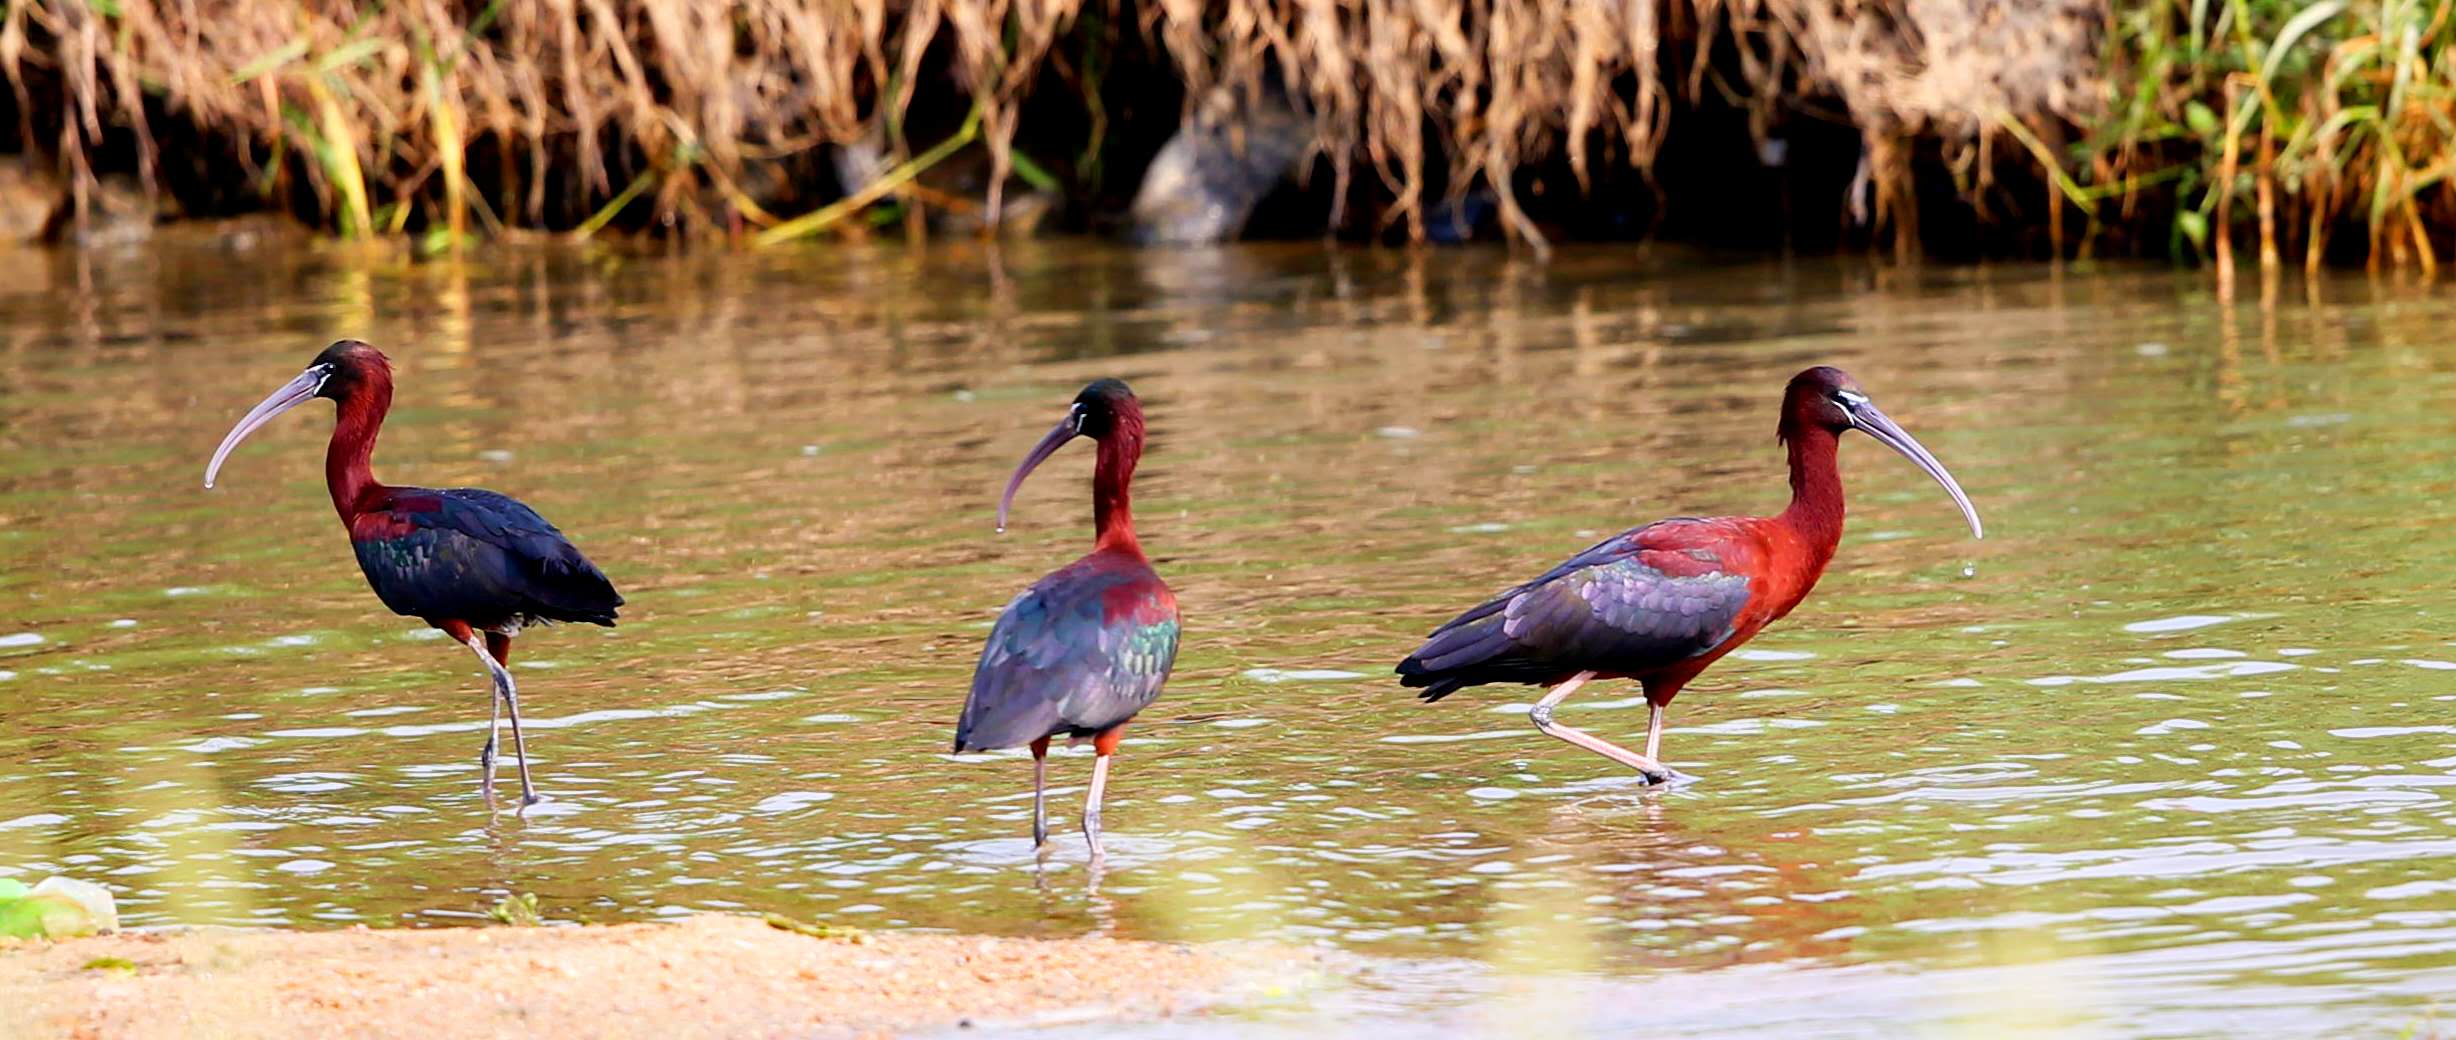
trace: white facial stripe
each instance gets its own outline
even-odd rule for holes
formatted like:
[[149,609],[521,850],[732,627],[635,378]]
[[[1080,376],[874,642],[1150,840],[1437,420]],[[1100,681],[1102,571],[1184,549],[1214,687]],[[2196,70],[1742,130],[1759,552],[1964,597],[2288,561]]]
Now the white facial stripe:
[[1863,394],[1853,390],[1836,390],[1835,396],[1849,406],[1855,407],[1868,404],[1870,399]]

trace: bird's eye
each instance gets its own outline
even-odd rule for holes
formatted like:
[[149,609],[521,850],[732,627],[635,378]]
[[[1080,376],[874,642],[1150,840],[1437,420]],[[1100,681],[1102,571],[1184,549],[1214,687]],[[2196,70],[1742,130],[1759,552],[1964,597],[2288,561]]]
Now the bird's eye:
[[1869,398],[1861,393],[1849,390],[1836,390],[1833,397],[1847,409],[1854,409],[1869,403]]

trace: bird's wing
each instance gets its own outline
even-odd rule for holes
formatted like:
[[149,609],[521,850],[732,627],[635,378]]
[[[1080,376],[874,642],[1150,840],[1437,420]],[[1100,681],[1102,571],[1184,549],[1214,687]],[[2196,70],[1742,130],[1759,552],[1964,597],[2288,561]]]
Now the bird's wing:
[[604,575],[550,523],[517,499],[488,490],[399,488],[381,510],[362,515],[352,531],[361,562],[379,593],[396,611],[430,617],[524,614],[556,620],[611,623],[624,601]]
[[1062,732],[1089,733],[1122,723],[1156,699],[1171,669],[1178,644],[1179,627],[1173,594],[1150,573],[1111,573],[1074,566],[1046,577],[1008,604],[987,638],[957,731],[957,749],[1010,747]]
[[1434,698],[1462,686],[1499,681],[1542,682],[1564,673],[1589,669],[1619,674],[1644,673],[1707,652],[1731,636],[1751,594],[1744,553],[1705,521],[1671,520],[1636,528],[1596,544],[1533,580],[1502,593],[1442,626],[1398,668],[1406,685],[1435,687]]

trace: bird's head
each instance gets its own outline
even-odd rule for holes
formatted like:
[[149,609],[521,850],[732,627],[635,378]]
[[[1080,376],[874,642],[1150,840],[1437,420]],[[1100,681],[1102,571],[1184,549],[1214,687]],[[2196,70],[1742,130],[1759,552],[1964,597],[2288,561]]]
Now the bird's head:
[[1139,400],[1125,382],[1112,378],[1101,378],[1087,385],[1075,398],[1070,408],[1070,418],[1074,421],[1077,435],[1099,440],[1123,432],[1129,427],[1139,430],[1143,421]]
[[342,402],[379,379],[389,385],[391,369],[388,357],[371,345],[359,340],[338,340],[317,355],[301,378],[321,370],[326,376],[314,396]]
[[326,348],[302,371],[255,406],[229,431],[212,456],[205,478],[205,487],[212,488],[221,465],[242,440],[286,411],[317,397],[343,402],[380,388],[388,396],[392,371],[387,357],[369,344],[356,340],[338,340]]
[[1065,416],[1029,452],[1010,478],[999,503],[997,527],[1003,532],[1014,495],[1032,471],[1067,442],[1079,436],[1103,442],[1126,438],[1139,442],[1144,430],[1144,418],[1138,398],[1123,380],[1103,377],[1085,386],[1072,401]]
[[1796,431],[1814,426],[1836,434],[1855,428],[1851,420],[1850,405],[1854,400],[1864,402],[1867,396],[1855,379],[1845,372],[1832,366],[1815,366],[1793,376],[1786,390],[1783,413],[1782,436],[1787,439]]
[[1816,366],[1798,373],[1787,386],[1779,436],[1788,442],[1813,429],[1837,436],[1852,430],[1862,431],[1916,464],[1946,490],[1966,518],[1974,537],[1983,537],[1983,527],[1974,506],[1948,470],[1928,450],[1873,403],[1869,396],[1849,374],[1830,366]]

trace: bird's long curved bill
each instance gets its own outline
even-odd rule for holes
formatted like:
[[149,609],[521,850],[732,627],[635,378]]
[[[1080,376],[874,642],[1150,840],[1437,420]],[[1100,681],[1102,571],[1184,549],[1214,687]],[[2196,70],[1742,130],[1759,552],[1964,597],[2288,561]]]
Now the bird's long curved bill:
[[1854,425],[1915,463],[1945,489],[1964,515],[1975,538],[1983,538],[1983,527],[1975,507],[1949,471],[1912,436],[1872,404],[1860,404],[1852,410],[1851,415]]
[[1003,532],[1006,527],[1012,499],[1031,472],[1067,442],[1078,435],[1079,418],[1071,413],[1034,446],[1014,472],[1004,490],[998,507],[997,530]]
[[253,432],[286,411],[313,398],[332,374],[329,368],[319,365],[308,369],[275,391],[247,413],[228,433],[214,452],[205,474],[204,485],[209,489],[214,486],[218,470],[237,445]]

